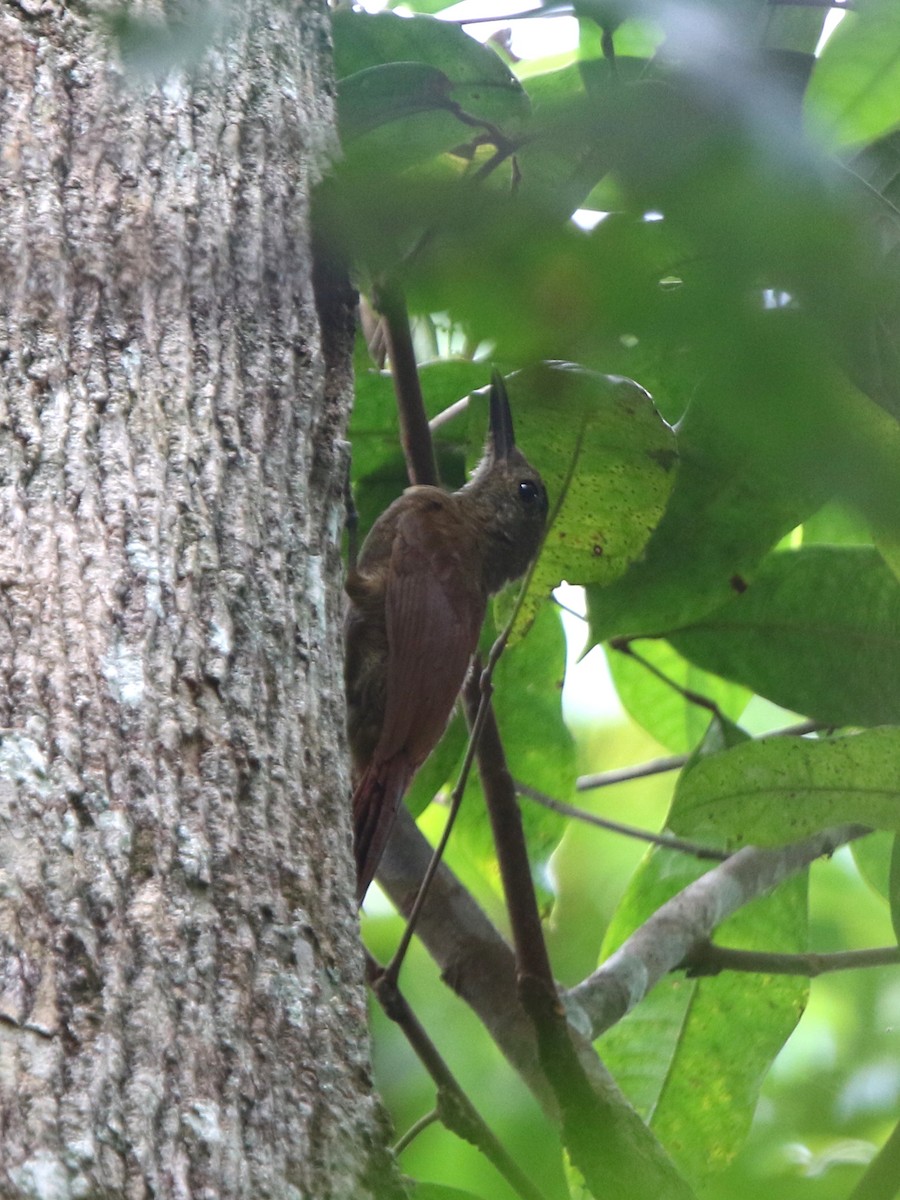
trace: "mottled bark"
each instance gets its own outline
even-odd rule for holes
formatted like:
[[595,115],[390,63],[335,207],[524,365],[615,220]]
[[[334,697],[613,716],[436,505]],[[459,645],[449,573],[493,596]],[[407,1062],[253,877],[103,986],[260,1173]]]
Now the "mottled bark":
[[86,5],[42,3],[0,3],[0,1030],[0,1196],[356,1198],[394,1193],[373,1181],[381,1161],[380,1111],[372,1097],[349,838],[339,647],[342,503],[347,362],[338,340],[325,355],[312,291],[308,225],[309,190],[334,147],[324,4],[241,3],[193,73],[171,69],[158,81],[127,76]]

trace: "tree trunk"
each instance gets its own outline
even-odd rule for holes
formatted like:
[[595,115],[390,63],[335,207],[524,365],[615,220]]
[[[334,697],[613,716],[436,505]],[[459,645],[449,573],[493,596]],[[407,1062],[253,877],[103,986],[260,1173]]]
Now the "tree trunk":
[[[349,836],[340,657],[340,554],[348,347],[333,336],[326,356],[313,296],[308,227],[309,190],[332,152],[334,135],[325,4],[235,3],[193,72],[171,68],[155,80],[125,71],[89,5],[0,1],[0,520],[0,1195],[10,1197],[360,1197],[395,1194],[378,1176],[384,1165],[380,1111],[372,1095]],[[169,31],[159,18],[160,42],[191,49],[191,29]]]

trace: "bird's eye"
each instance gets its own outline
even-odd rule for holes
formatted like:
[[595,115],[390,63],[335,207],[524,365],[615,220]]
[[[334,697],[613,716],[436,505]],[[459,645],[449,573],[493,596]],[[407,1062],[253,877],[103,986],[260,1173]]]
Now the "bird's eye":
[[521,480],[518,485],[519,496],[524,502],[529,504],[538,498],[539,492],[537,485],[532,480]]

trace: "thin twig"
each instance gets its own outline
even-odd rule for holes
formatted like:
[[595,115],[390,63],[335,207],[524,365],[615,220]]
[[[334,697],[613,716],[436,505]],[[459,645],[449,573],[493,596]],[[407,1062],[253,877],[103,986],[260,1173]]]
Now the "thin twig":
[[655,677],[675,691],[690,703],[707,710],[719,720],[724,720],[724,716],[718,706],[709,698],[682,686],[668,676],[660,669],[632,648],[632,640],[627,638],[614,638],[609,641],[610,648],[631,658],[642,666]]
[[556,595],[552,595],[552,602],[562,611],[582,622],[587,623],[587,618],[585,614],[578,611],[562,602]]
[[440,1114],[437,1107],[417,1120],[397,1142],[392,1149],[393,1156],[398,1157],[406,1149],[419,1134],[436,1122],[440,1121]]
[[506,14],[500,14],[496,16],[490,16],[452,19],[452,23],[463,25],[487,23],[504,23],[502,22],[537,18],[546,19],[561,16],[569,16],[575,11],[572,3],[563,3],[558,5],[545,7],[539,6],[532,9]]
[[[614,769],[609,771],[581,776],[576,781],[576,790],[585,791],[614,785],[674,770],[680,770],[690,759],[691,755],[683,754],[662,757],[629,767]],[[820,731],[829,727],[813,721],[805,721],[760,735],[755,740],[762,738],[801,736]]]
[[806,976],[812,978],[829,972],[900,964],[900,947],[895,946],[827,953],[805,953],[795,954],[748,951],[724,947],[707,941],[694,946],[679,966],[686,970],[689,977],[702,977],[716,975],[725,970],[770,974]]
[[592,790],[680,769],[686,764],[690,756],[686,754],[660,757],[636,765],[578,777],[575,786],[578,791]]
[[702,860],[723,861],[729,857],[729,853],[719,849],[690,842],[672,835],[658,834],[593,814],[550,796],[526,784],[515,781],[517,793],[553,811],[603,829],[665,848],[685,853]]
[[442,1121],[448,1129],[477,1147],[494,1166],[521,1200],[544,1200],[541,1193],[524,1174],[487,1125],[453,1074],[396,984],[387,978],[377,961],[367,952],[366,957],[367,975],[371,988],[387,1017],[400,1027],[410,1045],[438,1088],[438,1109]]
[[468,409],[470,397],[467,395],[456,401],[440,412],[429,421],[429,430],[433,433],[460,415]]

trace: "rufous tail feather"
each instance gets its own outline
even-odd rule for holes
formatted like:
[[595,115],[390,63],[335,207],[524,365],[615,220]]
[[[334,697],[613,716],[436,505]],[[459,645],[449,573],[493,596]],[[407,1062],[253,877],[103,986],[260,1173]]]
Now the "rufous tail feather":
[[412,778],[414,771],[408,762],[398,756],[387,762],[370,765],[361,777],[353,794],[354,848],[357,866],[357,901],[361,903],[378,867],[389,837],[402,797]]

